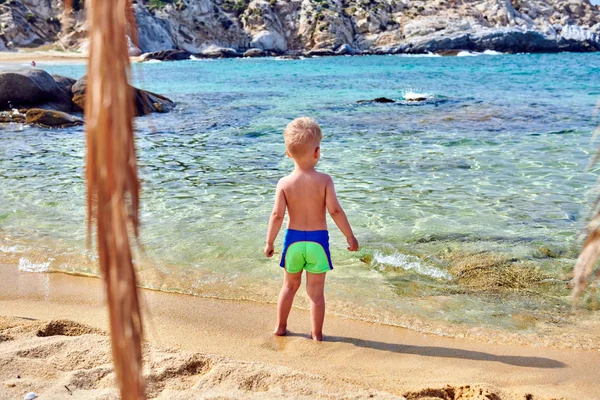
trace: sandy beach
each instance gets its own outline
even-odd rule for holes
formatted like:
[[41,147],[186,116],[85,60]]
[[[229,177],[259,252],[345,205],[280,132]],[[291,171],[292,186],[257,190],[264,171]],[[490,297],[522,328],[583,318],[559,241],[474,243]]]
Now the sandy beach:
[[[306,311],[294,310],[291,317],[289,337],[277,338],[270,335],[276,306],[251,302],[218,300],[148,291],[143,291],[147,345],[145,351],[147,373],[151,397],[162,398],[390,398],[405,396],[410,399],[554,399],[594,399],[599,389],[600,355],[597,351],[569,350],[486,344],[419,334],[399,328],[331,317],[326,320],[326,342],[315,343],[308,339],[309,319]],[[65,398],[69,391],[78,399],[116,398],[107,336],[103,333],[107,327],[100,280],[59,274],[40,274],[19,272],[15,266],[1,265],[0,270],[0,375],[0,398],[19,398],[33,390],[45,399]]]
[[[30,65],[31,61],[36,61],[37,67],[42,68],[46,65],[51,64],[83,64],[87,62],[88,54],[83,52],[65,51],[48,50],[43,48],[23,49],[16,51],[0,51],[0,65],[5,64],[11,66],[23,64]],[[133,56],[129,58],[131,62],[139,62],[142,58],[138,56]]]
[[12,52],[0,52],[0,63],[14,64],[29,63],[33,61],[39,64],[40,62],[53,63],[72,63],[79,62],[84,63],[87,58],[87,54],[78,52],[56,51],[41,49],[32,49],[30,50],[23,50]]

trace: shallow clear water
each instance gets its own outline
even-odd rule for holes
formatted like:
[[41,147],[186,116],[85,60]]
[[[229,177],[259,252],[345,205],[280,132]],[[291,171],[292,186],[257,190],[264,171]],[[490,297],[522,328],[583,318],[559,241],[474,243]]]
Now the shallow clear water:
[[[135,85],[172,97],[178,104],[176,112],[137,118],[137,146],[143,184],[143,252],[137,261],[144,286],[214,297],[275,301],[282,274],[277,260],[262,257],[262,248],[277,179],[291,170],[294,164],[285,157],[281,131],[290,120],[303,114],[315,117],[325,133],[319,169],[333,176],[339,196],[363,248],[357,255],[346,252],[343,236],[330,224],[335,269],[328,277],[329,311],[342,315],[414,327],[483,325],[524,332],[570,321],[566,275],[577,252],[576,241],[588,212],[597,170],[584,171],[596,146],[590,140],[596,124],[592,113],[600,94],[600,54],[558,54],[428,58],[389,56],[319,58],[300,60],[246,59],[139,64],[134,66]],[[83,129],[52,130],[12,125],[0,127],[0,261],[19,263],[22,269],[96,273],[96,267],[85,246],[83,163]],[[48,71],[77,78],[86,73],[83,65],[40,65]],[[465,268],[484,267],[480,281],[490,275],[491,284],[473,283]],[[360,100],[384,96],[401,101],[394,104],[356,103]],[[427,94],[428,100],[415,103],[402,100],[408,92]],[[514,284],[515,274],[524,276],[525,283]],[[528,279],[528,271],[537,271],[536,279]]]

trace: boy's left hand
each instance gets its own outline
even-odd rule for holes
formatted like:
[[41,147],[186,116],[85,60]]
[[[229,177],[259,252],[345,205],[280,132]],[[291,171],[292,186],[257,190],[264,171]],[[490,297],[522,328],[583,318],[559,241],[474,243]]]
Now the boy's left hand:
[[274,254],[274,246],[271,244],[266,243],[264,250],[264,253],[267,258],[271,258]]

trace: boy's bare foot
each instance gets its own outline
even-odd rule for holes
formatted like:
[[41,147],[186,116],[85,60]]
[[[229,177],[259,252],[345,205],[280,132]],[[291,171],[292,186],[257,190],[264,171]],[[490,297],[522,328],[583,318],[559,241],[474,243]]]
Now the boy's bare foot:
[[274,335],[279,336],[285,336],[288,332],[286,328],[287,327],[277,327],[274,331]]
[[311,331],[311,336],[314,341],[323,341],[323,337],[322,333],[318,334],[319,335],[315,334],[314,335]]

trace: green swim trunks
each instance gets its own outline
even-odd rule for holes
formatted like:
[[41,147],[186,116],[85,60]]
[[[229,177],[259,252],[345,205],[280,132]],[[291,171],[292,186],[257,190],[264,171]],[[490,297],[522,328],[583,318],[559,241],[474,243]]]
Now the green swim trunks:
[[284,241],[284,249],[281,261],[280,266],[285,268],[289,273],[297,273],[303,270],[315,274],[321,274],[333,269],[329,248],[329,239],[327,230],[311,231],[303,231],[288,229]]

